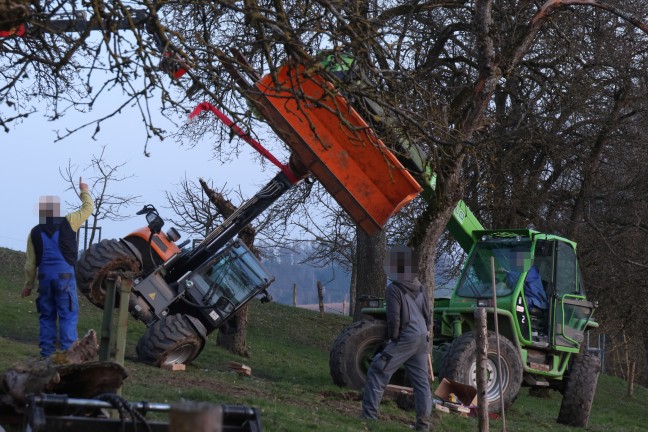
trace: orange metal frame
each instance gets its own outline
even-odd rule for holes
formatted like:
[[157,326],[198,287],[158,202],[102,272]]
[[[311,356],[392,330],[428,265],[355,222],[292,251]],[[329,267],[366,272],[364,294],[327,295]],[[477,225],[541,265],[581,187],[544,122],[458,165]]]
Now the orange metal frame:
[[308,71],[301,65],[284,65],[276,74],[264,76],[248,94],[257,108],[262,112],[277,135],[286,142],[304,167],[309,170],[366,233],[372,234],[382,229],[389,218],[422,191],[420,186],[360,116],[334,88],[331,84],[316,73]]
[[[181,251],[176,244],[168,240],[165,234],[155,234],[152,243],[151,241],[151,246],[154,252],[164,261],[166,261]],[[148,227],[144,227],[130,233],[127,237],[138,237],[143,239],[148,242],[151,232]]]

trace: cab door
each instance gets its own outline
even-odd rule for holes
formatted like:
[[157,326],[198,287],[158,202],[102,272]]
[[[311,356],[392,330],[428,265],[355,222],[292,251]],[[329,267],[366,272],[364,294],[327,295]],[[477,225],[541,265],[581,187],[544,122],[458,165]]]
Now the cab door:
[[568,243],[557,241],[556,245],[555,300],[553,327],[553,342],[557,350],[577,351],[584,340],[584,332],[588,322],[594,310],[594,304],[586,299],[582,286],[580,272],[574,248]]

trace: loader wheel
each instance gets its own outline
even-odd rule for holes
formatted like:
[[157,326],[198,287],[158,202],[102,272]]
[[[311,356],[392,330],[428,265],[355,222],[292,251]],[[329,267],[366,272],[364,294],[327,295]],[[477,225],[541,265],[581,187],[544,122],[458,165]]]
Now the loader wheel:
[[[509,407],[517,396],[521,387],[523,371],[522,363],[518,352],[510,340],[500,334],[501,370],[501,377],[498,373],[497,360],[497,343],[495,333],[489,331],[488,336],[487,369],[487,380],[486,393],[489,405],[489,412],[497,412],[501,411],[500,400],[500,381],[505,407]],[[443,358],[438,378],[445,378],[449,380],[477,387],[476,371],[475,332],[468,332],[463,334],[452,343]]]
[[[98,243],[92,244],[82,255],[79,259],[75,267],[76,281],[78,289],[88,300],[99,308],[103,308],[105,299],[105,287],[102,285],[109,271],[119,270],[139,272],[141,268],[139,261],[131,254],[127,247],[118,240],[103,240]],[[117,294],[115,300],[115,307],[119,305],[119,295]]]
[[566,380],[563,397],[557,422],[566,425],[578,427],[587,427],[588,422],[597,384],[598,377],[600,370],[600,359],[594,355],[588,353],[584,354],[576,354],[569,369],[568,376]]
[[200,354],[205,344],[205,339],[192,325],[187,317],[181,314],[167,316],[158,321],[148,328],[138,342],[136,349],[138,357],[144,363],[155,366],[175,364],[188,364]]
[[353,323],[344,329],[336,339],[330,352],[329,363],[331,377],[336,385],[350,387],[358,390],[364,388],[367,370],[371,364],[372,358],[387,345],[387,326],[385,321],[379,320],[365,320]]

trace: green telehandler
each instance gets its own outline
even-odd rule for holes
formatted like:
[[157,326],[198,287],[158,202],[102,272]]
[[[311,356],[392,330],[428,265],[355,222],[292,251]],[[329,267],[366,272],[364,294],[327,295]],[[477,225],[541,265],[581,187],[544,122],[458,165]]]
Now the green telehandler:
[[[600,367],[599,358],[584,351],[585,331],[599,326],[592,318],[596,304],[586,298],[576,252],[576,243],[562,237],[528,229],[485,229],[465,203],[459,200],[447,225],[448,231],[467,255],[460,276],[451,292],[435,290],[433,342],[433,368],[437,376],[476,387],[475,330],[474,310],[478,307],[486,307],[488,327],[487,395],[490,411],[499,412],[502,397],[505,406],[511,406],[522,386],[557,389],[564,395],[558,421],[575,426],[586,426],[591,408]],[[371,360],[387,343],[386,307],[382,298],[363,299],[363,319],[348,326],[338,335],[330,352],[330,373],[335,384],[362,390]],[[391,145],[403,164],[423,187],[422,197],[430,203],[434,199],[435,175],[424,162],[425,156],[415,144],[402,140]],[[360,98],[354,106],[364,118],[379,120],[370,124],[377,130],[390,128],[390,118],[379,105],[367,98]],[[524,288],[534,270],[538,272],[547,300],[545,310],[532,306]],[[327,58],[323,65],[343,80],[353,65],[346,57],[341,61]],[[498,372],[497,336],[500,348],[501,375]],[[355,79],[367,79],[355,71]],[[493,303],[493,284],[496,292],[496,304]],[[326,61],[330,61],[337,67],[333,68]],[[493,275],[492,262],[497,270]]]

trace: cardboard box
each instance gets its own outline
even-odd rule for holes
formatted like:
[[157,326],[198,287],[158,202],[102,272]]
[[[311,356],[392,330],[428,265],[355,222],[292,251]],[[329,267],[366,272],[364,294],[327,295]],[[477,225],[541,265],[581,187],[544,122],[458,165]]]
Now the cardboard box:
[[444,378],[436,389],[434,395],[444,401],[448,401],[450,398],[450,394],[454,394],[461,403],[466,406],[477,406],[477,390],[472,386],[455,382]]

